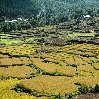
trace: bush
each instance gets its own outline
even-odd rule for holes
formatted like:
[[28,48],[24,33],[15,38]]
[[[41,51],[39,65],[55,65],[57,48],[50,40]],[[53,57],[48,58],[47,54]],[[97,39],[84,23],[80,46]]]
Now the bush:
[[89,92],[92,93],[99,93],[99,85],[97,84],[96,83],[95,87],[88,87],[84,85],[79,88],[78,87],[78,91],[82,94],[85,94]]
[[88,87],[84,85],[82,86],[79,88],[78,87],[78,91],[82,94],[87,94],[85,93],[89,92]]
[[66,93],[64,98],[62,99],[76,99],[77,96],[81,94],[78,92],[74,92],[76,93]]
[[99,85],[97,84],[96,83],[95,87],[90,87],[90,92],[93,93],[99,93]]
[[27,89],[23,84],[16,84],[16,87],[15,85],[14,89],[17,93],[18,91],[21,92],[29,93],[30,95],[31,91],[28,87]]
[[74,97],[72,93],[70,93],[66,95],[65,98],[68,99],[74,99]]
[[54,99],[62,99],[62,96],[60,94],[56,94],[58,95],[55,95]]
[[94,88],[94,92],[97,93],[99,93],[99,85],[97,83]]

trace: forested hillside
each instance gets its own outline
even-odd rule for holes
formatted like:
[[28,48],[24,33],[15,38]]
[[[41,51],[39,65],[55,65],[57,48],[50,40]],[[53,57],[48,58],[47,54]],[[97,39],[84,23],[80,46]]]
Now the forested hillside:
[[[42,26],[49,25],[54,25],[60,23],[65,22],[72,19],[80,19],[85,15],[96,16],[94,17],[99,16],[99,1],[97,0],[0,0],[0,31],[8,32],[14,30],[28,29],[32,27]],[[22,21],[9,23],[10,22],[3,22],[6,20],[14,20],[19,18],[29,19],[28,20],[27,22]]]
[[32,17],[39,18],[37,17],[42,18],[46,20],[46,18],[49,22],[49,20],[52,21],[57,19],[57,21],[67,20],[67,16],[69,16],[74,17],[74,16],[76,12],[78,13],[77,11],[79,11],[79,13],[83,14],[99,15],[99,1],[97,0],[0,0],[0,17],[3,16],[7,18],[16,18],[22,16],[20,17],[25,17],[29,18]]

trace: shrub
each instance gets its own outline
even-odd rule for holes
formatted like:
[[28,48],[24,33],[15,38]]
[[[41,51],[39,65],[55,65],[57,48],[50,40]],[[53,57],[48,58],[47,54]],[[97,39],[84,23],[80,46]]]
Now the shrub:
[[16,84],[16,87],[15,85],[14,89],[17,93],[18,91],[21,92],[29,93],[30,95],[31,91],[31,90],[23,85],[24,84]]
[[94,92],[97,93],[99,93],[99,85],[97,83],[94,88]]
[[84,85],[80,87],[79,86],[78,91],[82,94],[87,94],[85,93],[89,92],[88,87]]
[[56,94],[58,95],[55,95],[54,99],[62,99],[62,96],[60,94]]
[[90,87],[84,86],[84,85],[79,88],[78,87],[78,91],[82,94],[86,94],[87,92],[94,93],[99,93],[99,85],[97,84],[96,83],[95,87]]
[[67,93],[69,94],[65,94],[65,99],[74,99],[74,95],[71,93]]

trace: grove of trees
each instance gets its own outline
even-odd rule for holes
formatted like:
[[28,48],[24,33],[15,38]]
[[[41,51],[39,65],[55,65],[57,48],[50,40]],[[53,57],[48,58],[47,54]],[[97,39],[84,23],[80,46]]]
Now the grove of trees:
[[[74,19],[78,19],[83,17],[83,15],[88,15],[95,16],[99,17],[99,0],[0,0],[0,31],[5,31],[7,29],[8,31],[13,30],[27,29],[31,27],[40,26],[55,24],[59,24],[58,23],[70,20],[74,18]],[[28,22],[25,22],[21,21],[13,23],[5,23],[4,20],[10,20],[20,18],[18,17],[27,18],[28,18]]]

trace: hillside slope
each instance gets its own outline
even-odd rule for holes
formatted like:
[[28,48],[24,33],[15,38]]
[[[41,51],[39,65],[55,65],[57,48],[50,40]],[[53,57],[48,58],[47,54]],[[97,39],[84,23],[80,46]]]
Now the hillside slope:
[[20,16],[25,17],[40,17],[40,18],[45,16],[48,15],[48,17],[53,18],[53,17],[56,18],[60,18],[61,16],[64,17],[68,15],[68,14],[70,15],[77,10],[82,10],[82,13],[86,14],[90,12],[87,11],[92,11],[92,13],[96,14],[98,10],[99,13],[99,1],[97,0],[0,0],[0,17],[3,16],[7,17],[8,18],[15,18]]

